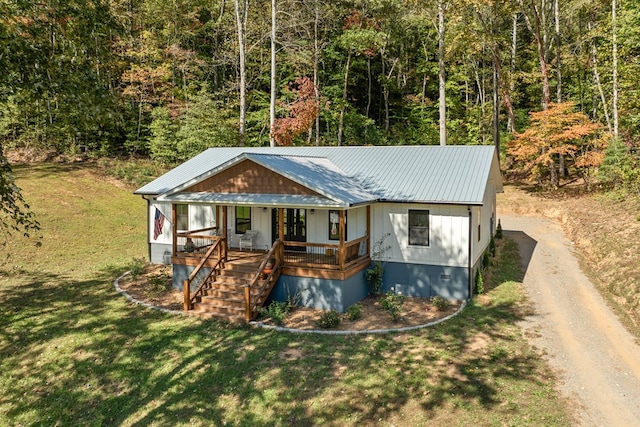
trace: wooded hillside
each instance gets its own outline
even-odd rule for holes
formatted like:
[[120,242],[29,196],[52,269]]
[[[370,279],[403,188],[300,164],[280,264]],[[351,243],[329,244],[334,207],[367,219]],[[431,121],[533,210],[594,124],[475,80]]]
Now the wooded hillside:
[[[366,144],[493,144],[500,140],[506,142],[529,127],[529,113],[547,109],[551,105],[569,102],[573,111],[600,125],[598,141],[604,136],[618,135],[608,176],[616,182],[628,182],[637,163],[640,93],[634,89],[640,70],[640,4],[617,0],[357,0],[353,1],[159,0],[49,0],[38,2],[16,0],[0,4],[0,140],[5,148],[18,147],[51,148],[61,152],[84,150],[104,154],[138,154],[169,163],[179,162],[209,146],[289,144],[347,145]],[[555,149],[536,171],[553,177],[571,166],[571,149]],[[564,142],[575,145],[575,138]]]

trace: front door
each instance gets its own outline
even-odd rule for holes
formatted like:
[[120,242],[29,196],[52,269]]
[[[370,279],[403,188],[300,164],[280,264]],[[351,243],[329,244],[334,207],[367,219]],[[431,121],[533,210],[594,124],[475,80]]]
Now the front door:
[[[306,209],[284,209],[284,240],[287,241],[306,242]],[[278,238],[278,209],[272,209],[272,237],[274,241]]]

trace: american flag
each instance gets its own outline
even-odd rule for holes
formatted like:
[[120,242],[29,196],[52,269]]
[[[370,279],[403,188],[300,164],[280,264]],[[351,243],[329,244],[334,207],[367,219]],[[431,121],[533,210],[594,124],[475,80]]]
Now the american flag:
[[157,207],[155,211],[154,224],[154,240],[158,240],[157,239],[162,233],[165,217],[162,213]]

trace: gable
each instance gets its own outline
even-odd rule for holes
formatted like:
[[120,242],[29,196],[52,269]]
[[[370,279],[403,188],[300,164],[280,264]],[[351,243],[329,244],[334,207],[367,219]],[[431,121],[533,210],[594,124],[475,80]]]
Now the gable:
[[319,196],[318,193],[250,160],[246,159],[204,180],[185,189],[184,192],[189,193],[203,192],[208,193],[239,194],[277,194]]

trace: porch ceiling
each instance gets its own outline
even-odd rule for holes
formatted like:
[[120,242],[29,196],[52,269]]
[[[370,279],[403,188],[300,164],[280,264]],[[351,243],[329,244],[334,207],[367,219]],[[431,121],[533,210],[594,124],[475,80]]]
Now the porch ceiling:
[[350,207],[348,203],[341,202],[318,196],[300,195],[264,194],[230,193],[188,192],[160,196],[157,200],[179,203],[196,203],[217,204],[244,205],[270,207],[321,208],[345,208]]

